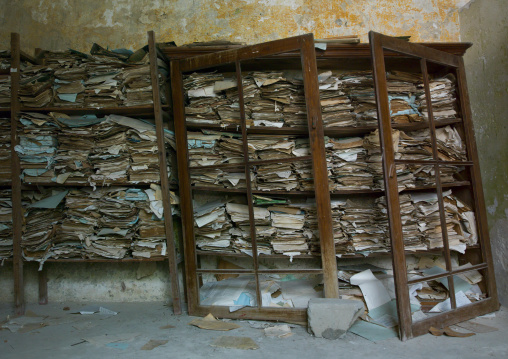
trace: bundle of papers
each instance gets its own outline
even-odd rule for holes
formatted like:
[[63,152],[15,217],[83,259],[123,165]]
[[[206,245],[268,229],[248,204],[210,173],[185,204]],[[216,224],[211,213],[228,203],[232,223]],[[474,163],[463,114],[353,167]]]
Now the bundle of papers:
[[12,195],[10,189],[0,190],[0,262],[7,258],[11,258],[13,251],[12,226]]
[[[117,115],[110,115],[99,119],[95,115],[69,116],[58,113],[47,115],[32,113],[22,113],[20,117],[20,144],[15,148],[20,157],[24,183],[62,183],[101,185],[105,184],[144,183],[155,183],[160,181],[157,143],[154,123]],[[174,144],[174,135],[168,131],[165,135],[166,150],[171,160],[173,152],[171,148]],[[174,164],[169,163],[167,172],[174,177],[171,170]]]
[[[440,78],[431,79],[429,83],[429,88],[430,92],[432,113],[435,120],[453,119],[457,116],[457,112],[455,84],[456,81],[453,75],[450,74]],[[423,84],[419,84],[422,93],[416,96],[419,108],[425,119],[428,119],[427,99],[423,90]]]
[[349,189],[369,189],[373,187],[373,176],[366,161],[367,151],[363,145],[364,143],[363,138],[357,137],[352,138],[337,139],[329,138],[325,145],[327,157],[327,163],[329,174],[330,190]]
[[[291,204],[269,205],[274,202],[267,201],[268,207],[254,206],[254,222],[258,254],[288,253],[292,255],[305,254],[309,253],[311,241],[316,240],[314,232],[317,232],[317,221],[315,215],[315,206],[309,208],[304,204]],[[213,251],[245,253],[252,256],[252,241],[249,217],[249,209],[247,205],[218,200],[194,208],[196,244],[199,249]],[[314,215],[310,214],[313,209]]]
[[[49,258],[102,258],[119,259],[127,257],[154,258],[166,256],[166,238],[163,217],[162,196],[160,186],[152,184],[150,188],[141,189],[137,188],[115,187],[93,190],[89,188],[66,190],[56,188],[52,190],[23,192],[23,203],[26,210],[22,238],[23,255],[28,260],[35,260],[42,263]],[[173,192],[171,196],[173,205],[178,205],[178,198]]]
[[358,198],[354,200],[347,200],[341,218],[341,222],[344,233],[349,237],[354,251],[359,252],[367,251],[371,252],[388,251],[389,249],[387,242],[388,235],[387,230],[387,216],[382,214],[375,204],[373,198]]
[[229,230],[233,225],[231,220],[226,214],[226,201],[217,200],[212,202],[206,203],[202,205],[194,207],[195,237],[195,241],[198,248],[204,250],[234,252],[231,246],[231,237]]
[[22,177],[25,182],[29,182],[36,178],[42,182],[50,182],[55,175],[53,168],[58,145],[58,126],[49,115],[34,113],[21,113],[18,127],[19,131],[19,144],[15,148],[20,160],[21,168],[23,172]]
[[0,182],[7,182],[11,180],[11,150],[10,129],[11,131],[10,119],[4,118],[0,118]]
[[[442,230],[439,211],[439,205],[436,193],[421,193],[417,192],[399,196],[404,243],[406,250],[424,250],[443,247]],[[477,244],[477,234],[475,216],[470,206],[461,201],[449,191],[443,193],[443,199],[445,207],[446,228],[450,249],[463,253],[467,245]],[[380,197],[376,202],[381,211],[386,214],[386,208],[385,197]]]
[[[11,97],[10,87],[11,83],[11,76],[7,74],[0,74],[0,108],[5,107],[10,107]],[[10,51],[0,50],[0,69],[5,70],[10,69],[11,66]]]
[[[424,161],[433,159],[430,131],[429,129],[405,132],[397,130],[392,130],[392,135],[395,159],[410,160],[419,160]],[[435,169],[433,165],[405,164],[396,166],[396,171],[399,190],[421,186],[436,184],[435,177]],[[448,160],[461,161],[466,159],[465,146],[461,138],[456,129],[450,126],[442,127],[436,129],[436,139],[439,160]],[[377,130],[365,136],[363,145],[367,152],[366,160],[374,181],[374,188],[384,188],[383,172],[381,158],[381,151],[378,131]],[[440,177],[441,183],[450,183],[456,181],[457,174],[465,169],[461,166],[440,166]]]
[[[27,65],[21,73],[20,100],[23,106],[30,107],[44,107],[48,106],[69,107],[93,107],[97,108],[106,107],[135,106],[152,104],[153,100],[148,55],[144,49],[126,55],[103,49],[95,43],[91,50],[91,55],[72,50],[62,51],[44,51],[41,57],[43,65]],[[157,65],[160,73],[167,74],[167,68],[163,61],[158,61]],[[161,83],[164,83],[164,76],[163,77]]]
[[45,189],[41,191],[26,191],[22,192],[22,203],[25,210],[22,231],[22,238],[21,245],[24,258],[29,261],[38,261],[43,263],[47,258],[51,257],[50,251],[58,224],[62,222],[64,214],[62,201],[68,191],[54,188],[56,189]]

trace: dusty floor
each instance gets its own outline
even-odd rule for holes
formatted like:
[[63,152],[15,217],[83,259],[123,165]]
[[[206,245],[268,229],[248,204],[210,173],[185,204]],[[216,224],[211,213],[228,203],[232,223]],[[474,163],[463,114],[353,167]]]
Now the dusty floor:
[[[491,319],[476,319],[479,323],[498,328],[499,331],[474,335],[468,338],[435,337],[429,334],[403,343],[396,338],[374,343],[348,332],[344,339],[334,340],[321,339],[310,336],[303,327],[297,326],[292,328],[293,335],[287,338],[270,338],[265,336],[263,330],[254,328],[246,321],[236,321],[242,327],[226,332],[204,330],[187,324],[194,318],[186,315],[174,316],[171,309],[160,303],[99,303],[105,307],[119,312],[116,316],[95,314],[91,315],[70,314],[92,303],[52,303],[45,306],[35,304],[27,306],[27,310],[46,318],[24,318],[34,326],[43,321],[47,326],[22,333],[0,330],[0,358],[53,358],[137,358],[141,357],[160,358],[174,357],[179,359],[208,357],[213,358],[323,358],[343,357],[384,358],[504,358],[508,357],[508,310],[503,308]],[[246,350],[217,348],[210,345],[215,338],[225,336],[251,337],[260,348],[256,350]],[[150,351],[140,350],[149,340],[167,340],[166,344],[157,347]],[[3,303],[0,307],[0,323],[12,314],[12,305]],[[160,329],[171,324],[174,328]],[[63,307],[70,307],[69,311],[64,311]]]

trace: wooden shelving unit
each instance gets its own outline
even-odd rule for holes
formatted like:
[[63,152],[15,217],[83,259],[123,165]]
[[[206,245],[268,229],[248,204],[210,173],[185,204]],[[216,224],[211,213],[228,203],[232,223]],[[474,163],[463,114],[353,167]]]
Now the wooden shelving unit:
[[[10,113],[11,119],[12,178],[13,210],[14,254],[13,258],[15,294],[15,305],[17,313],[23,314],[24,310],[23,260],[21,247],[22,219],[21,191],[42,187],[66,187],[75,188],[92,187],[89,183],[82,181],[76,181],[70,180],[63,184],[40,182],[22,184],[19,176],[21,172],[19,159],[14,149],[15,145],[19,143],[17,131],[18,116],[22,112],[33,112],[42,113],[57,112],[72,115],[94,114],[99,115],[107,115],[112,114],[142,117],[151,117],[155,119],[160,173],[161,181],[155,184],[161,185],[164,211],[164,222],[166,237],[167,255],[163,258],[125,258],[116,260],[105,258],[74,258],[60,259],[50,258],[44,262],[51,263],[131,263],[167,261],[171,282],[171,289],[174,314],[181,314],[182,310],[178,274],[178,265],[180,261],[176,255],[171,204],[169,189],[175,190],[179,187],[174,183],[170,185],[167,170],[167,163],[164,139],[164,129],[170,125],[163,120],[163,113],[169,111],[169,105],[161,105],[161,97],[159,91],[159,84],[157,60],[157,51],[154,33],[150,31],[148,35],[151,81],[153,92],[153,105],[109,108],[76,108],[54,107],[32,108],[21,107],[18,98],[20,70],[20,35],[13,33],[11,37],[12,68],[17,70],[11,72],[12,80],[11,89],[11,109],[0,109],[5,113]],[[44,304],[48,302],[47,276],[46,268],[44,267],[39,273],[39,304]],[[127,186],[146,187],[154,182],[148,183],[119,182],[106,184],[103,186]],[[25,54],[23,58],[36,60]],[[103,187],[99,183],[95,187]]]
[[[316,63],[318,68],[358,71],[375,69],[377,75],[386,71],[377,64],[381,55],[374,52],[375,44],[343,45],[329,45],[326,51],[317,50],[306,52],[302,49],[285,47],[287,43],[298,41],[298,37],[252,46],[240,46],[164,48],[164,52],[172,59],[172,84],[178,151],[178,157],[185,245],[186,283],[190,313],[196,315],[206,314],[210,311],[221,317],[291,320],[301,321],[307,319],[302,311],[258,307],[242,309],[230,314],[226,308],[200,306],[199,300],[200,274],[208,273],[251,274],[255,276],[266,272],[259,270],[258,263],[262,259],[290,260],[286,254],[256,254],[255,240],[252,241],[253,256],[229,251],[207,251],[196,248],[194,236],[193,196],[211,194],[229,196],[247,196],[248,201],[253,195],[296,198],[313,197],[324,212],[330,211],[329,198],[381,197],[386,196],[389,203],[389,220],[392,246],[389,252],[371,252],[368,257],[392,257],[398,294],[399,313],[408,311],[407,286],[415,281],[403,281],[406,255],[445,255],[449,266],[450,251],[446,243],[443,248],[411,251],[405,250],[400,225],[400,214],[392,209],[398,205],[398,194],[432,192],[438,194],[441,214],[444,209],[442,192],[448,189],[471,206],[475,213],[479,239],[478,244],[467,246],[465,255],[459,256],[464,263],[469,262],[484,275],[483,287],[488,298],[472,305],[473,310],[470,314],[463,308],[453,310],[426,322],[411,324],[407,316],[400,316],[401,340],[423,334],[430,324],[458,322],[497,309],[498,303],[494,279],[481,185],[462,61],[461,57],[471,45],[470,43],[448,43],[400,44],[382,54],[388,67],[410,72],[420,72],[422,60],[428,61],[428,73],[436,74],[450,72],[457,78],[458,103],[459,109],[457,118],[436,120],[430,114],[427,122],[394,124],[385,105],[387,100],[378,96],[386,90],[386,80],[375,82],[378,106],[378,125],[351,127],[323,128],[314,93],[306,94],[308,127],[259,127],[246,125],[241,95],[239,99],[242,122],[241,126],[232,125],[224,126],[186,122],[182,75],[201,71],[236,72],[238,84],[242,83],[239,72],[294,69],[296,63]],[[187,133],[205,130],[240,134],[245,148],[247,135],[281,135],[297,137],[307,137],[317,122],[318,135],[339,138],[365,135],[379,129],[382,141],[385,184],[383,189],[345,189],[329,191],[323,180],[322,187],[316,186],[316,191],[263,191],[255,189],[248,181],[247,188],[228,188],[217,185],[190,185],[190,174],[213,169],[244,171],[249,179],[248,167],[270,163],[291,163],[297,161],[313,161],[314,179],[320,177],[326,165],[323,151],[314,147],[312,156],[268,161],[251,160],[245,150],[242,163],[194,167],[188,166]],[[391,130],[410,131],[428,129],[432,132],[447,125],[457,129],[466,145],[468,157],[466,161],[441,161],[436,156],[436,142],[433,136],[433,158],[427,161],[397,160],[387,149]],[[438,169],[442,166],[463,166],[469,175],[451,182],[442,182],[437,174],[435,184],[402,189],[397,186],[397,178],[390,172],[390,168],[402,164],[431,166]],[[324,263],[321,269],[325,279],[325,292],[333,277],[336,281],[335,262],[344,259],[366,258],[362,253],[345,253],[336,258],[329,232],[320,226],[321,255],[294,255],[292,261],[315,259]],[[253,259],[252,269],[244,270],[203,269],[199,267],[199,259],[208,257]],[[316,74],[313,67],[303,73],[304,80],[314,84]],[[450,278],[459,272],[449,267],[443,277]],[[250,229],[254,226],[250,201]],[[328,216],[318,222],[325,227]],[[317,196],[326,190],[326,199]],[[441,216],[442,227],[446,228],[445,219]],[[242,94],[242,86],[238,85],[238,94]],[[276,270],[278,274],[289,270]],[[253,232],[249,238],[257,238]],[[416,56],[412,51],[417,47]],[[425,81],[428,89],[428,76]]]

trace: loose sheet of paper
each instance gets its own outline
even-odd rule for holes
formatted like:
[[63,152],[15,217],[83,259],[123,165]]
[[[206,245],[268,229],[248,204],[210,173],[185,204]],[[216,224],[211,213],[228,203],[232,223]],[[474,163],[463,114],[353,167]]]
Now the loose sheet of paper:
[[354,275],[350,279],[350,284],[359,286],[362,291],[365,300],[369,311],[370,311],[382,305],[391,301],[391,298],[388,292],[382,283],[375,277],[370,269],[369,269]]

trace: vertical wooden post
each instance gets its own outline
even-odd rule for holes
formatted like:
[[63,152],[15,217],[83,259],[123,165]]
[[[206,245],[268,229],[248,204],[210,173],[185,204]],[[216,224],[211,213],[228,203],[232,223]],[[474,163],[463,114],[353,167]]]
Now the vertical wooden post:
[[331,212],[331,206],[327,167],[324,140],[324,131],[321,116],[318,81],[317,76],[317,64],[315,54],[313,34],[302,36],[301,42],[302,71],[304,79],[304,89],[306,102],[310,144],[312,156],[312,163],[317,214],[319,219],[318,224],[320,236],[321,256],[323,270],[324,290],[324,294],[326,298],[338,298],[339,294],[337,271],[337,264],[335,246],[333,234],[333,222]]
[[24,295],[23,262],[21,245],[22,235],[23,213],[21,202],[21,192],[20,163],[18,155],[15,151],[15,147],[18,143],[17,125],[18,119],[17,119],[20,109],[20,105],[18,97],[20,77],[20,35],[17,33],[11,33],[11,67],[10,71],[11,79],[11,171],[12,201],[13,241],[13,262],[14,284],[15,308],[16,314],[23,315],[25,310]]
[[167,253],[169,265],[174,314],[182,314],[179,284],[178,267],[176,257],[172,217],[172,212],[169,189],[166,154],[161,103],[159,89],[157,58],[157,53],[154,32],[149,30],[148,34],[149,54],[151,79],[153,98],[154,113],[156,129],[158,150],[159,162],[160,180],[163,200],[164,218],[167,248]]
[[381,149],[382,151],[385,194],[387,205],[390,233],[392,253],[392,263],[394,271],[394,278],[397,302],[397,310],[399,321],[400,340],[404,341],[412,337],[412,320],[410,308],[410,301],[407,280],[406,264],[401,220],[400,219],[400,206],[392,137],[391,117],[390,116],[384,56],[382,41],[379,34],[371,31],[369,34],[369,40],[371,48],[372,63],[374,82],[375,86]]

